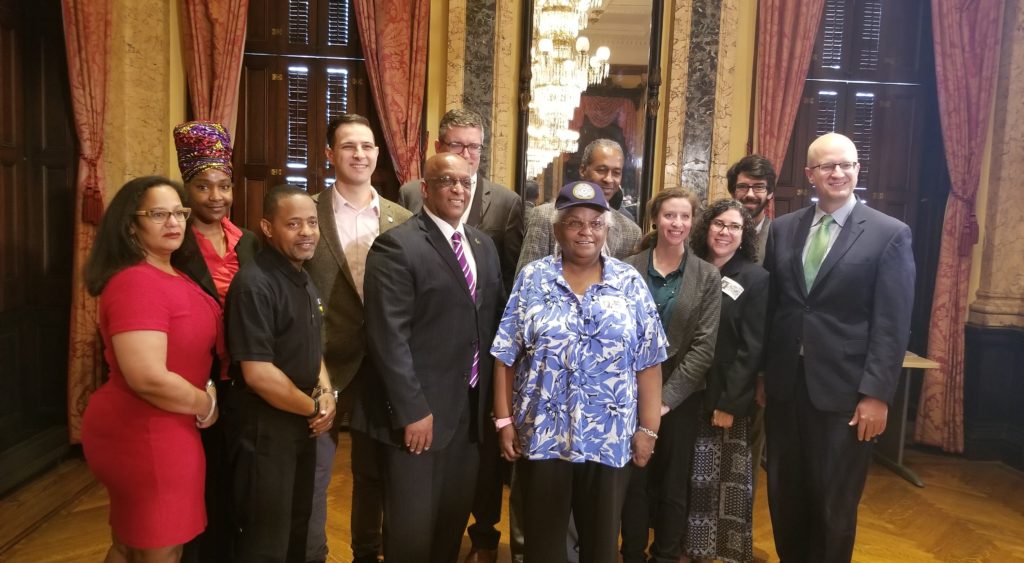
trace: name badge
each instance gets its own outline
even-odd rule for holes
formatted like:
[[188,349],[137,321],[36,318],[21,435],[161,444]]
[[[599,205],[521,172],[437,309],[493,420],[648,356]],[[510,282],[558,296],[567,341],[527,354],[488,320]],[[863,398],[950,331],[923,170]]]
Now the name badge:
[[737,282],[728,277],[722,277],[721,282],[723,292],[735,301],[744,292],[744,288]]

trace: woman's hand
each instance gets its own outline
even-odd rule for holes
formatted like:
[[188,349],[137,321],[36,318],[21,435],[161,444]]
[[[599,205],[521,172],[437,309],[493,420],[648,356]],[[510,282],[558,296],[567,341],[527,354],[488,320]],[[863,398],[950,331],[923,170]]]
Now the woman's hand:
[[498,431],[499,448],[503,458],[511,462],[516,461],[521,455],[520,447],[513,424],[508,424]]
[[632,438],[633,458],[633,463],[639,467],[645,467],[650,460],[654,452],[655,438],[637,429]]
[[714,409],[711,423],[713,427],[727,428],[731,428],[734,421],[734,415],[717,409]]
[[201,429],[209,428],[216,422],[219,417],[219,408],[217,404],[217,393],[216,388],[211,382],[208,383],[205,391],[210,400],[208,410],[202,415],[196,415],[196,426]]

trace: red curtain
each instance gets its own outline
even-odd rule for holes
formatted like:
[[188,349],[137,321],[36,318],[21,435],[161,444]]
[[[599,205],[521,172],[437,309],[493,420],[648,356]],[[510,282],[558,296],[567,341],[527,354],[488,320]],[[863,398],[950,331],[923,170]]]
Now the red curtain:
[[573,118],[569,124],[569,128],[576,131],[580,131],[586,117],[595,127],[603,128],[614,122],[623,130],[627,153],[636,156],[635,148],[639,139],[635,139],[636,131],[636,107],[631,100],[620,97],[594,96],[583,95],[581,99],[580,106],[575,110]]
[[79,442],[81,419],[89,396],[100,383],[100,360],[96,300],[87,294],[81,276],[82,268],[94,241],[96,226],[103,212],[104,180],[102,166],[108,54],[111,24],[111,0],[63,0],[62,5],[71,95],[76,132],[80,147],[75,209],[72,300],[71,310],[68,379],[68,419],[71,442]]
[[996,83],[1001,37],[1004,0],[932,0],[932,23],[941,127],[951,184],[943,226],[939,260],[931,313],[928,356],[943,366],[939,369],[929,370],[925,374],[917,415],[915,441],[941,447],[948,452],[963,452],[963,385],[964,335],[972,247],[978,242],[978,228],[974,208],[981,173],[982,155],[988,132],[990,111]]
[[[757,38],[756,96],[757,100],[757,127],[754,150],[771,161],[777,170],[783,165],[808,72],[816,36],[821,22],[824,0],[762,0],[759,5]],[[773,201],[767,212],[774,217]]]
[[424,97],[429,24],[429,0],[354,0],[355,15],[357,20],[373,98],[381,121],[383,132],[399,181],[403,183],[421,177],[420,162],[422,157],[421,132]]
[[228,131],[233,134],[237,113],[240,74],[245,40],[249,0],[184,0],[182,5],[183,17],[183,38],[186,68],[194,118],[222,123]]

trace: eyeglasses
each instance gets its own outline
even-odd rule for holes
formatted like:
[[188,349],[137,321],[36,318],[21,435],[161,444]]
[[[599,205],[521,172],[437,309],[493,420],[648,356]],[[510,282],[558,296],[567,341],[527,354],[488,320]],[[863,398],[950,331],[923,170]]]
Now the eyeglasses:
[[472,190],[472,181],[471,177],[455,178],[448,176],[440,176],[442,177],[426,178],[428,183],[448,189],[454,189],[457,183],[464,190]]
[[147,216],[153,223],[162,224],[166,222],[172,215],[179,222],[186,222],[191,213],[191,208],[181,208],[173,211],[162,210],[160,209],[155,210],[139,211],[135,212],[134,215],[139,216]]
[[592,231],[600,231],[604,229],[606,225],[602,220],[594,220],[587,222],[576,219],[566,219],[559,222],[568,230],[575,232],[583,230],[585,226],[589,226]]
[[475,143],[466,144],[458,142],[453,142],[439,141],[443,144],[448,147],[450,152],[459,154],[468,149],[469,153],[475,155],[479,155],[485,147],[483,144]]
[[711,228],[719,232],[723,232],[727,230],[733,234],[739,234],[743,229],[743,225],[738,223],[726,223],[717,219],[711,220]]
[[741,192],[745,193],[748,191],[752,191],[756,194],[764,194],[767,192],[768,188],[767,184],[764,183],[760,184],[755,184],[737,183],[735,186],[735,192]]
[[858,162],[842,162],[838,163],[824,163],[814,166],[808,167],[811,169],[819,168],[822,172],[830,174],[838,167],[843,172],[848,172],[854,169],[858,164]]

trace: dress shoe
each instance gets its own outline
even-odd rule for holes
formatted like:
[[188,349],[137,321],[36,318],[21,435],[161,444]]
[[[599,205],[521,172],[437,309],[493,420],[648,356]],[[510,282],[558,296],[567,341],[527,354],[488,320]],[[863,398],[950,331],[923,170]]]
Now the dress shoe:
[[497,563],[497,549],[485,549],[473,547],[463,563]]

